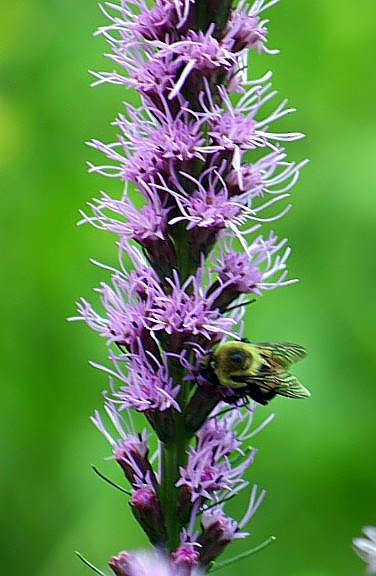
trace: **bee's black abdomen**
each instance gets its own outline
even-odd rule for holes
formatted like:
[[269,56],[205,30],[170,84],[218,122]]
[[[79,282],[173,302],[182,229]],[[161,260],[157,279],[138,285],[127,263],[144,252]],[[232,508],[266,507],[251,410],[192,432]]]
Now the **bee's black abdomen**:
[[256,402],[262,405],[267,405],[269,401],[275,397],[277,393],[277,390],[272,390],[264,391],[256,384],[252,383],[247,385],[244,393],[245,393]]

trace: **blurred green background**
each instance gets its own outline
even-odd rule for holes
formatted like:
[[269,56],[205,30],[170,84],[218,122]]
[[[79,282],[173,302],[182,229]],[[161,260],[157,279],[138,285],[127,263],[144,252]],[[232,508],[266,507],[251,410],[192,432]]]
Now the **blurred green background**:
[[[85,161],[94,155],[83,143],[93,137],[111,141],[114,132],[110,124],[128,95],[116,87],[89,88],[87,69],[108,70],[113,66],[103,59],[104,41],[91,35],[105,20],[94,1],[22,0],[2,4],[0,54],[1,78],[0,106],[1,236],[2,263],[1,298],[2,339],[0,420],[1,430],[1,573],[10,576],[79,576],[91,573],[73,554],[76,548],[101,567],[117,551],[142,547],[146,541],[130,515],[125,498],[96,477],[89,467],[92,462],[114,478],[119,478],[112,462],[102,462],[110,448],[88,419],[99,405],[106,378],[88,365],[87,359],[105,359],[103,341],[82,324],[68,324],[65,318],[73,313],[75,300],[81,295],[89,296],[104,274],[89,263],[89,256],[110,263],[115,261],[113,238],[88,227],[76,227],[79,209],[102,189],[118,194],[119,183],[87,174]],[[249,310],[247,335],[256,340],[293,340],[307,346],[310,355],[295,370],[312,392],[312,400],[301,403],[278,398],[271,404],[277,418],[254,442],[261,449],[248,477],[269,491],[250,527],[252,538],[234,543],[231,555],[253,547],[273,533],[278,540],[265,551],[221,573],[226,576],[239,573],[263,576],[350,576],[364,573],[364,565],[351,551],[351,538],[358,535],[363,524],[376,524],[375,362],[376,84],[376,5],[374,0],[362,0],[357,4],[340,0],[283,0],[266,14],[272,19],[269,46],[281,48],[280,56],[255,58],[255,73],[273,67],[275,86],[299,111],[284,121],[284,127],[305,132],[308,138],[289,147],[289,159],[311,158],[293,195],[294,210],[277,225],[280,233],[288,236],[293,250],[290,262],[291,277],[301,277],[301,283],[268,294]],[[244,497],[231,510],[241,517]],[[259,410],[259,420],[270,412],[269,408]]]

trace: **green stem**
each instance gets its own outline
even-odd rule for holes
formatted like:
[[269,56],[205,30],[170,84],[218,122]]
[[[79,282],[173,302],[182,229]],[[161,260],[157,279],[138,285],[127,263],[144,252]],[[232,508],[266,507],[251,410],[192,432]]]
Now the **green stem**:
[[179,477],[179,468],[186,465],[187,459],[187,449],[192,435],[186,428],[184,421],[185,416],[184,411],[188,401],[189,391],[189,384],[183,381],[184,374],[184,370],[180,363],[174,358],[170,358],[169,367],[170,373],[174,381],[181,383],[181,390],[178,398],[182,413],[175,412],[174,425],[174,435],[161,444],[161,465],[160,494],[162,508],[164,515],[168,541],[167,545],[170,552],[174,552],[179,544],[179,538],[181,530],[181,522],[178,516],[180,505],[179,499],[180,489],[176,487],[176,483]]
[[162,467],[161,470],[161,502],[164,515],[168,539],[167,545],[170,552],[176,549],[176,538],[179,532],[177,525],[177,516],[175,511],[177,506],[177,490],[175,486],[176,480],[176,456],[173,443],[169,444],[162,444],[161,451],[162,451],[161,458]]
[[225,561],[214,564],[209,570],[210,573],[221,569],[238,561],[246,558],[260,551],[268,546],[277,539],[275,536],[271,536],[259,545],[254,548],[243,553],[233,557]]
[[191,233],[187,232],[184,227],[184,224],[181,224],[176,227],[174,238],[179,275],[181,282],[184,282],[194,271],[196,267],[192,261],[191,242]]
[[174,552],[179,544],[179,538],[181,527],[178,517],[179,501],[179,489],[175,485],[179,476],[179,467],[185,465],[187,460],[187,449],[189,441],[185,433],[182,418],[178,418],[176,424],[176,437],[170,442],[162,444],[161,451],[162,451],[161,458],[162,465],[161,472],[161,501],[164,514],[168,540],[167,545],[170,552]]
[[[178,400],[181,408],[181,413],[175,413],[174,424],[175,432],[174,436],[161,443],[161,464],[160,497],[167,533],[167,546],[170,553],[175,551],[179,544],[179,540],[182,524],[179,518],[179,497],[180,489],[175,486],[179,476],[179,468],[186,465],[188,457],[187,450],[194,432],[188,430],[185,424],[185,412],[188,402],[190,390],[190,385],[184,381],[185,370],[176,358],[172,357],[169,360],[169,372],[175,384],[179,383],[181,387]],[[182,283],[196,270],[198,263],[192,261],[192,252],[190,242],[191,234],[186,231],[183,222],[174,229],[173,239],[175,246],[179,275]]]

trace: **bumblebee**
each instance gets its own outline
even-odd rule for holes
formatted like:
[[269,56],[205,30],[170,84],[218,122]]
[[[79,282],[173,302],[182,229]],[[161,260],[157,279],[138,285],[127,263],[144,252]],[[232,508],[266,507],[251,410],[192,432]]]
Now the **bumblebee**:
[[245,401],[249,398],[265,406],[276,394],[292,398],[310,398],[310,392],[289,371],[290,365],[303,358],[306,354],[305,348],[297,344],[285,342],[277,343],[254,343],[247,340],[241,341],[231,341],[218,346],[215,350],[207,354],[202,358],[199,369],[201,375],[214,385],[224,387],[228,393],[230,388],[232,393],[224,395],[224,401],[230,404],[238,404],[241,400]]

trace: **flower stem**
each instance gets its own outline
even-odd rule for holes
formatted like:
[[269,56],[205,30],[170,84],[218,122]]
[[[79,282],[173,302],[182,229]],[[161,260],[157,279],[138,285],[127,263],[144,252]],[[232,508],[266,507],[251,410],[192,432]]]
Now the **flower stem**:
[[164,514],[168,540],[167,544],[170,552],[174,552],[179,544],[179,537],[181,526],[178,518],[179,502],[179,489],[175,486],[179,476],[179,467],[185,465],[187,458],[187,448],[189,441],[185,433],[182,419],[178,418],[176,424],[176,437],[171,441],[161,444],[161,503]]
[[168,548],[170,552],[176,549],[178,544],[177,540],[179,532],[177,524],[177,489],[175,485],[177,478],[177,467],[175,446],[172,441],[171,443],[161,445],[161,503],[164,514],[168,538]]

